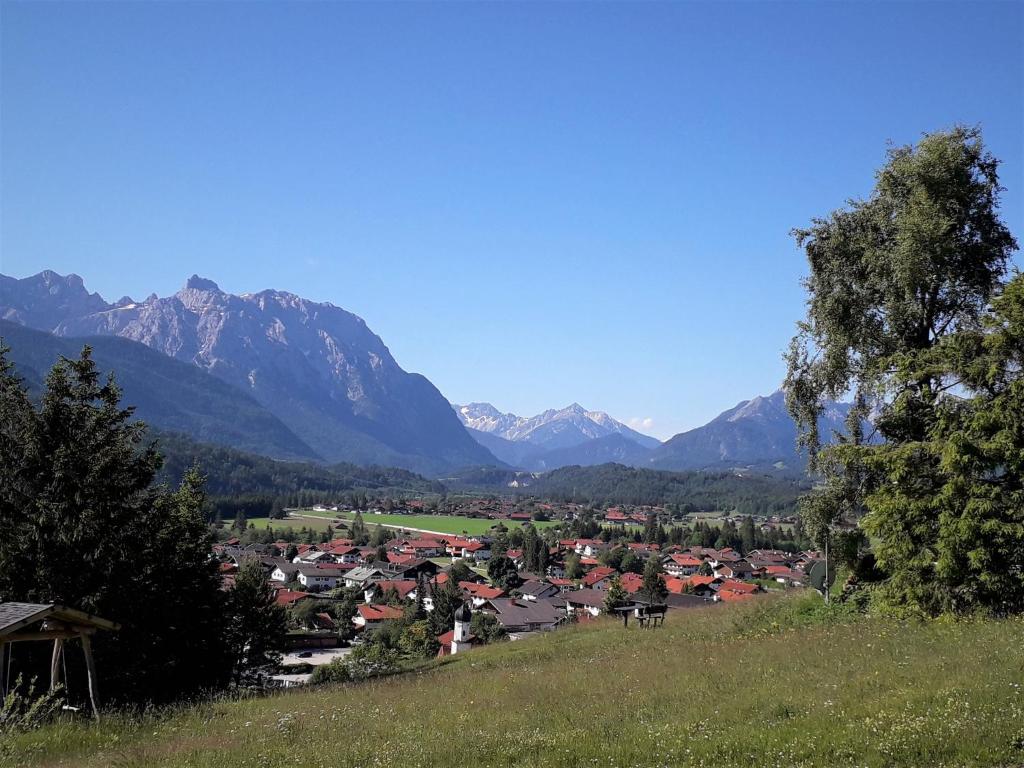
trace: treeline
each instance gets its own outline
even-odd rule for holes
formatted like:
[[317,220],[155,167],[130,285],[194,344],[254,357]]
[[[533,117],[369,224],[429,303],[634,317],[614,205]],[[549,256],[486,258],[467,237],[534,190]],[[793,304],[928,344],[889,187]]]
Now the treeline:
[[628,467],[620,464],[606,464],[592,467],[571,466],[557,469],[538,478],[524,493],[557,501],[589,504],[676,505],[684,512],[732,511],[739,515],[787,515],[795,512],[797,499],[810,488],[807,480],[763,475],[742,476],[723,472],[672,472]]
[[405,469],[385,467],[363,467],[346,463],[330,465],[281,461],[217,445],[199,443],[179,433],[159,432],[158,449],[164,457],[164,464],[157,479],[173,485],[180,481],[192,466],[198,466],[206,478],[207,493],[216,496],[284,497],[298,505],[336,499],[343,493],[360,490],[403,495],[445,492],[444,486]]

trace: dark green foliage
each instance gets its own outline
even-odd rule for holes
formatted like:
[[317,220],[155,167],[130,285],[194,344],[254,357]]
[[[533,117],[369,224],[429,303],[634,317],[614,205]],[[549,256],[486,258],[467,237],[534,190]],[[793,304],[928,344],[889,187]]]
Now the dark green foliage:
[[262,516],[269,515],[275,498],[313,492],[308,498],[294,500],[295,506],[359,492],[365,508],[367,490],[381,491],[395,490],[410,493],[436,493],[444,491],[444,486],[407,470],[372,466],[364,467],[344,463],[332,465],[278,461],[262,456],[216,445],[199,443],[181,434],[158,431],[158,448],[166,460],[159,478],[172,482],[177,481],[189,467],[198,464],[207,472],[208,493],[215,496],[260,495],[266,498],[267,507]]
[[641,589],[639,593],[640,597],[651,603],[658,603],[664,600],[669,592],[662,577],[663,570],[659,557],[649,557],[645,566]]
[[605,504],[655,505],[667,503],[689,505],[689,511],[734,511],[739,514],[768,516],[794,513],[797,498],[809,488],[809,483],[801,478],[751,474],[742,476],[725,472],[673,472],[633,468],[618,464],[605,464],[591,467],[564,467],[542,475],[528,489],[531,494],[554,501]]
[[353,520],[350,526],[350,536],[355,546],[364,546],[368,544],[370,539],[368,529],[363,519],[362,513],[357,511]]
[[621,572],[628,573],[642,574],[644,569],[644,560],[631,550],[627,550],[623,555],[618,567]]
[[463,603],[465,599],[460,587],[453,579],[449,578],[440,587],[434,582],[432,594],[433,602],[433,609],[429,615],[430,625],[435,635],[440,635],[452,629],[454,625],[454,616],[456,611]]
[[260,562],[254,559],[244,562],[235,578],[235,585],[228,595],[228,619],[225,634],[231,656],[233,677],[238,682],[259,675],[278,662],[284,647],[284,638],[287,627],[287,615],[285,609],[275,604],[275,592],[267,581]]
[[630,603],[629,597],[622,585],[619,576],[615,575],[611,580],[605,597],[604,610],[609,613],[613,612],[618,608],[626,605]]
[[508,592],[510,592],[521,584],[517,569],[514,562],[505,555],[490,558],[487,568],[488,577],[494,585]]
[[399,649],[411,658],[431,658],[437,655],[440,645],[428,619],[422,619],[404,624],[399,641]]
[[312,684],[353,682],[393,673],[399,669],[400,658],[398,650],[379,643],[367,643],[357,647],[350,656],[316,667],[310,680]]
[[[982,609],[1007,612],[1024,607],[1020,473],[1011,471],[1021,457],[1021,335],[1014,329],[1021,298],[1012,283],[991,312],[988,304],[1003,289],[1006,264],[1017,244],[998,216],[998,162],[985,151],[978,129],[958,128],[925,136],[916,147],[893,148],[870,197],[796,232],[810,263],[808,312],[790,349],[786,399],[816,469],[825,476],[825,485],[800,505],[807,531],[821,543],[835,529],[859,521],[875,542],[874,554],[885,583],[875,594],[890,608],[934,614]],[[846,437],[823,449],[817,424],[823,402],[851,390],[855,394]],[[883,444],[872,444],[859,426],[870,412]]]
[[574,553],[567,555],[564,562],[565,573],[565,577],[569,579],[577,579],[581,578],[583,574],[583,570],[581,566],[579,556]]
[[482,642],[486,644],[503,641],[508,639],[508,632],[493,614],[481,612],[475,612],[472,617],[470,625],[471,633],[475,636]]
[[464,581],[472,581],[477,580],[477,574],[473,572],[465,560],[459,559],[454,561],[448,570],[449,578],[458,583]]
[[[79,360],[62,360],[49,374],[39,411],[33,409],[5,359],[0,353],[0,510],[0,599],[63,603],[122,623],[120,632],[97,634],[95,648],[107,701],[169,701],[224,684],[228,668],[221,633],[223,602],[203,515],[202,479],[194,471],[186,474],[178,491],[151,486],[161,458],[145,444],[145,425],[132,420],[132,410],[120,408],[120,392],[112,380],[102,382],[87,347]],[[68,654],[69,664],[75,664],[75,654]]]

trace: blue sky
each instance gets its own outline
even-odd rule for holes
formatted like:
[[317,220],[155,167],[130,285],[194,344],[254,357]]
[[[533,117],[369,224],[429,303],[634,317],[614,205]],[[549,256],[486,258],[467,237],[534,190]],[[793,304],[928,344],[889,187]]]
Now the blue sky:
[[903,144],[954,122],[981,123],[990,149],[1003,160],[1004,216],[1018,238],[1024,236],[1024,3],[668,3],[664,4],[2,3],[0,19],[0,272],[21,277],[46,268],[79,274],[107,299],[174,293],[193,272],[212,278],[232,293],[276,287],[337,304],[364,317],[406,369],[424,373],[455,403],[483,399],[524,416],[578,400],[663,438],[701,423],[743,399],[775,390],[783,375],[782,353],[802,312],[804,261],[787,232],[867,191],[889,140]]

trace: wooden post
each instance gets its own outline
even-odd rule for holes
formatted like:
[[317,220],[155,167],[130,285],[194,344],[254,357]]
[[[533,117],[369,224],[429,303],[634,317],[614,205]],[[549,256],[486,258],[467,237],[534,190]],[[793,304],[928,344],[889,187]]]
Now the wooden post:
[[80,637],[84,653],[87,671],[89,697],[92,706],[94,718],[98,720],[99,716],[98,684],[96,670],[92,651],[90,637],[86,634],[81,634]]
[[60,683],[61,662],[63,651],[63,638],[55,638],[53,644],[53,648],[51,660],[50,675],[50,690],[53,691]]
[[9,654],[11,647],[6,641],[0,640],[0,698],[6,698],[8,691],[8,680]]

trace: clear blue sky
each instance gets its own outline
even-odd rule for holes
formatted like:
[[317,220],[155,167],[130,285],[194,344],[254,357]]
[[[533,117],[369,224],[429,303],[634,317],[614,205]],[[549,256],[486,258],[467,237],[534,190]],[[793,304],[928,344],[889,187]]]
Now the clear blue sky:
[[2,3],[0,271],[21,277],[46,268],[80,274],[107,299],[174,293],[192,272],[208,276],[233,293],[275,287],[342,306],[364,317],[406,369],[425,373],[454,403],[480,399],[525,415],[577,401],[625,420],[650,420],[645,430],[661,438],[699,424],[737,401],[776,389],[783,375],[782,353],[802,311],[803,258],[786,232],[868,190],[889,139],[901,144],[954,122],[981,123],[991,150],[1004,161],[1005,219],[1024,238],[1022,151],[1024,140],[1024,3],[675,3],[671,4],[13,3]]

